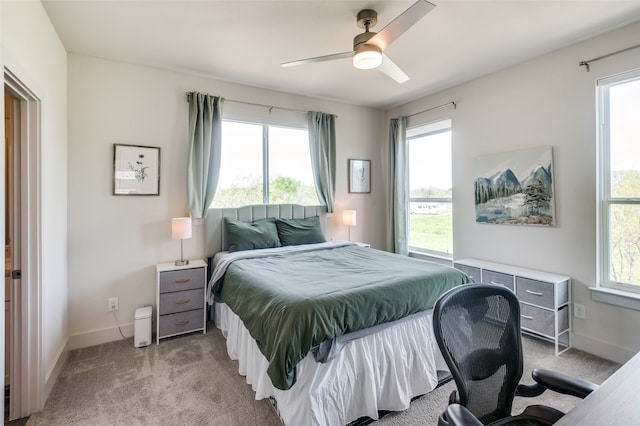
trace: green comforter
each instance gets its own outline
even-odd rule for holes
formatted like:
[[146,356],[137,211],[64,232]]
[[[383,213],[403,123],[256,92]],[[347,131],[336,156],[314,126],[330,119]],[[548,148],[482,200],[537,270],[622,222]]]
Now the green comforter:
[[213,290],[241,319],[269,363],[268,374],[274,386],[283,390],[289,389],[296,381],[296,365],[305,357],[312,347],[328,339],[383,323],[400,319],[413,313],[432,308],[439,296],[450,288],[471,281],[465,274],[453,268],[373,249],[350,245],[311,251],[296,252],[285,255],[236,260],[229,264],[223,277],[214,283]]

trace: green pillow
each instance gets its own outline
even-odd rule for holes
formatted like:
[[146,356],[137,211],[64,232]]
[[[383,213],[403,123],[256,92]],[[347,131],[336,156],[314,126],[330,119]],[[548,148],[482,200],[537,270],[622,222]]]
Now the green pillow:
[[320,221],[318,215],[304,219],[276,219],[276,225],[280,242],[284,246],[317,243],[324,242],[326,241],[320,225]]
[[274,218],[261,219],[252,223],[248,223],[224,217],[224,224],[226,233],[228,252],[247,250],[280,247],[280,243]]

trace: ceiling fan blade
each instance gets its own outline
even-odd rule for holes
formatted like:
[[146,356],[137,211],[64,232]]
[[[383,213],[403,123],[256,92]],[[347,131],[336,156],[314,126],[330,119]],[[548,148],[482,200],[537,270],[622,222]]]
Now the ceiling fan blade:
[[377,69],[393,79],[399,83],[403,83],[411,79],[387,56],[383,54],[382,57],[382,63]]
[[419,0],[411,6],[386,26],[368,41],[367,43],[376,45],[378,47],[383,51],[393,42],[422,18],[433,9],[435,5],[425,0]]
[[351,51],[350,52],[346,52],[335,54],[328,55],[317,57],[298,60],[289,62],[281,63],[281,67],[288,67],[300,65],[310,63],[320,62],[341,59],[352,58],[355,52]]

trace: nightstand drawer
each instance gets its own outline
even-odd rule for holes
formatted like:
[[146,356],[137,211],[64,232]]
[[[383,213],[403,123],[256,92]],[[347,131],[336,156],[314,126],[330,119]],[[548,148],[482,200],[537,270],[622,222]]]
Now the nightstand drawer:
[[[521,325],[522,329],[532,331],[555,339],[555,312],[529,305],[520,303],[521,313]],[[558,333],[568,329],[569,327],[568,309],[565,308],[558,311]]]
[[161,315],[159,319],[159,337],[164,337],[170,335],[183,333],[200,329],[203,329],[204,323],[204,311],[202,308],[194,310],[166,315]]
[[555,309],[554,296],[554,291],[555,287],[552,283],[539,281],[520,277],[516,277],[517,287],[517,296],[520,301],[540,306],[551,309]]
[[192,269],[187,269],[161,272],[159,277],[160,283],[160,293],[170,292],[200,288],[204,288],[204,283],[205,277],[204,272],[204,268],[194,268]]
[[204,297],[204,291],[203,287],[198,289],[177,292],[165,293],[160,293],[160,303],[159,308],[161,316],[162,315],[192,310],[202,308]]
[[514,275],[502,273],[484,269],[482,272],[482,283],[497,284],[505,286],[514,292]]

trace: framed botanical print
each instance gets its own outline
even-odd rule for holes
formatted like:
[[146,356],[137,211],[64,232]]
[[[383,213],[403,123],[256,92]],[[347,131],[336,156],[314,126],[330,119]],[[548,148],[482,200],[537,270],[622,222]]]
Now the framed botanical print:
[[114,144],[113,157],[113,195],[159,195],[160,171],[160,147],[155,147],[132,145]]
[[348,159],[349,181],[349,187],[348,191],[351,193],[371,193],[370,179],[371,175],[370,166],[370,160]]

